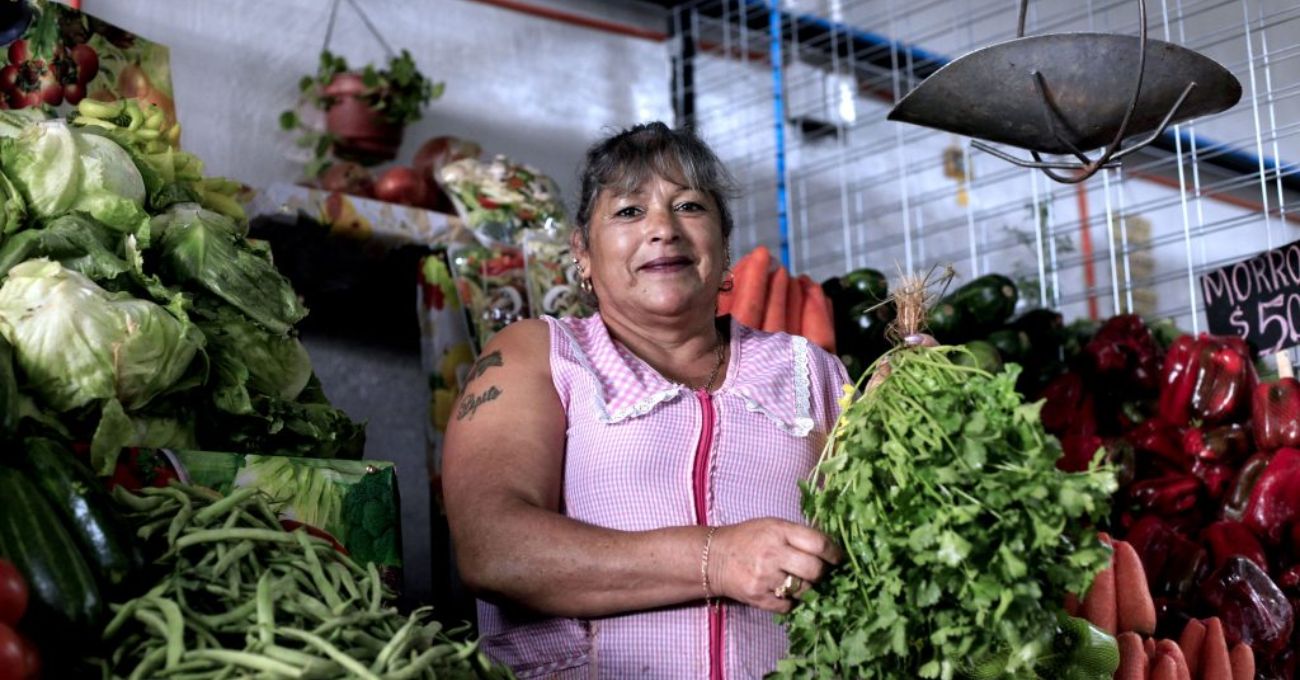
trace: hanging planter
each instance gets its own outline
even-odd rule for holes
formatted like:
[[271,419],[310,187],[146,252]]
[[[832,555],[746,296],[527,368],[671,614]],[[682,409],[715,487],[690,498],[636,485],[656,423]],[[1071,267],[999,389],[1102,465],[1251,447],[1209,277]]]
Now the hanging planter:
[[298,84],[303,99],[299,106],[306,105],[324,111],[324,129],[304,123],[296,111],[283,111],[280,120],[283,129],[300,131],[298,146],[312,149],[313,157],[306,167],[306,175],[314,179],[335,160],[351,161],[365,165],[374,165],[394,158],[401,144],[405,126],[420,119],[423,107],[443,93],[443,83],[433,83],[419,71],[408,51],[392,56],[384,69],[369,65],[359,71],[350,69],[344,58],[323,49],[317,75],[303,77]]
[[334,138],[333,151],[337,157],[368,165],[390,160],[395,157],[403,139],[404,125],[389,120],[366,100],[367,89],[360,74],[354,73],[343,73],[335,76],[321,91],[334,102],[326,110],[326,131]]

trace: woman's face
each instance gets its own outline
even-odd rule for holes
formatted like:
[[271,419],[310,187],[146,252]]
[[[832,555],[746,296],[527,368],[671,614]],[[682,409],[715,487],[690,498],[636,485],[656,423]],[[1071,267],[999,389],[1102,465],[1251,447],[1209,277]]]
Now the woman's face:
[[579,254],[579,263],[592,280],[603,312],[613,308],[627,314],[678,315],[701,306],[712,311],[723,275],[725,251],[719,207],[708,193],[690,189],[653,174],[631,193],[621,196],[607,189],[598,195],[590,220],[588,250]]

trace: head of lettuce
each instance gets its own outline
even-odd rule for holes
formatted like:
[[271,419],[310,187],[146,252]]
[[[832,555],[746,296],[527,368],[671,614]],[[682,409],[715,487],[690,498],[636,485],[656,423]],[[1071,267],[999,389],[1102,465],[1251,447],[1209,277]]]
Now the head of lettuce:
[[146,188],[143,178],[129,153],[112,140],[89,131],[75,128],[60,120],[51,120],[25,126],[16,136],[0,140],[0,161],[6,175],[20,191],[31,213],[38,218],[46,219],[72,212],[85,212],[116,231],[123,233],[133,233],[149,220],[144,208]]
[[180,381],[204,343],[202,334],[183,313],[126,294],[108,292],[83,275],[47,259],[33,259],[12,268],[0,289],[0,332],[11,345],[28,387],[50,408],[61,413],[100,400],[115,399],[128,410],[142,407]]

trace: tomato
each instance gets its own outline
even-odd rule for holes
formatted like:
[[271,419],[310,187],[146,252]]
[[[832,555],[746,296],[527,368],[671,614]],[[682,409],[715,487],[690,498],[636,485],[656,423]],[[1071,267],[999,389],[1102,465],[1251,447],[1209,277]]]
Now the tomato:
[[26,611],[29,592],[25,580],[14,564],[6,559],[0,558],[0,623],[16,626]]
[[9,94],[9,102],[12,107],[17,109],[41,106],[42,100],[40,92],[36,91],[25,91],[17,90]]
[[78,83],[63,85],[63,96],[69,104],[75,105],[85,98],[86,88],[84,84]]
[[23,654],[26,676],[30,680],[35,680],[40,677],[40,673],[42,665],[38,648],[27,636],[20,632],[17,634],[21,645],[23,649]]
[[28,61],[30,54],[27,40],[18,40],[9,45],[8,51],[8,56],[10,64],[19,64]]
[[6,92],[16,89],[19,78],[20,70],[18,65],[14,64],[9,64],[0,69],[0,88]]
[[27,645],[15,630],[6,624],[0,623],[0,680],[23,680],[29,677]]
[[99,70],[99,59],[97,53],[89,46],[82,43],[72,48],[71,55],[77,66],[77,82],[84,85],[94,79]]

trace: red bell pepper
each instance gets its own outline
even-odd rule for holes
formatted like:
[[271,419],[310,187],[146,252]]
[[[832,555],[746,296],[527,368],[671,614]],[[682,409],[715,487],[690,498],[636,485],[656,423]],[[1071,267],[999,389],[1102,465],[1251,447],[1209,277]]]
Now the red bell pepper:
[[1253,488],[1243,516],[1243,522],[1268,543],[1277,545],[1287,536],[1293,522],[1300,520],[1300,449],[1284,448],[1275,452],[1267,466],[1259,476]]
[[1264,570],[1268,570],[1268,560],[1263,548],[1256,537],[1246,525],[1240,522],[1228,521],[1218,521],[1208,526],[1202,533],[1202,539],[1209,549],[1215,570],[1222,567],[1230,557],[1239,556],[1250,560]]
[[1152,512],[1164,517],[1176,515],[1194,509],[1200,498],[1201,482],[1196,477],[1179,474],[1173,474],[1139,482],[1130,487],[1129,492],[1130,499],[1136,508],[1143,511]]
[[[1285,375],[1275,382],[1260,384],[1253,390],[1252,407],[1252,427],[1257,447],[1262,450],[1271,450],[1284,447],[1300,447],[1300,382],[1290,375]],[[1283,364],[1288,362],[1279,361],[1279,372],[1283,373]]]
[[1165,421],[1178,426],[1185,425],[1189,421],[1191,400],[1195,385],[1195,373],[1193,369],[1193,353],[1197,344],[1197,339],[1189,334],[1176,339],[1167,352],[1162,370],[1161,391],[1158,402],[1157,412]]
[[1232,423],[1207,429],[1189,428],[1183,432],[1183,450],[1188,456],[1214,463],[1225,464],[1234,463],[1247,457],[1251,452],[1251,440],[1249,431],[1242,424]]
[[1222,512],[1224,519],[1239,521],[1243,519],[1256,482],[1268,465],[1272,457],[1272,452],[1260,452],[1253,455],[1240,469],[1224,502]]
[[1236,475],[1236,470],[1231,465],[1215,463],[1197,459],[1192,466],[1191,471],[1194,476],[1201,481],[1204,486],[1207,497],[1212,501],[1217,502],[1224,498],[1230,489]]
[[1145,391],[1153,391],[1159,388],[1160,372],[1159,346],[1148,328],[1138,315],[1115,315],[1102,326],[1084,348],[1084,355],[1091,360],[1093,370],[1098,377],[1115,386],[1135,387]]
[[1046,430],[1059,436],[1063,434],[1069,426],[1077,421],[1086,398],[1084,384],[1081,376],[1074,372],[1066,372],[1052,380],[1043,391],[1042,396],[1045,402],[1040,413],[1040,418]]
[[1195,356],[1195,368],[1197,372],[1197,383],[1190,402],[1193,417],[1209,423],[1232,421],[1245,415],[1257,378],[1249,349],[1239,337],[1228,337],[1204,336],[1199,340],[1200,346]]
[[1191,459],[1186,455],[1177,430],[1160,418],[1153,418],[1136,427],[1127,434],[1126,438],[1138,454],[1138,460],[1143,469],[1153,467],[1147,463],[1154,463],[1157,470],[1178,471],[1189,471]]

